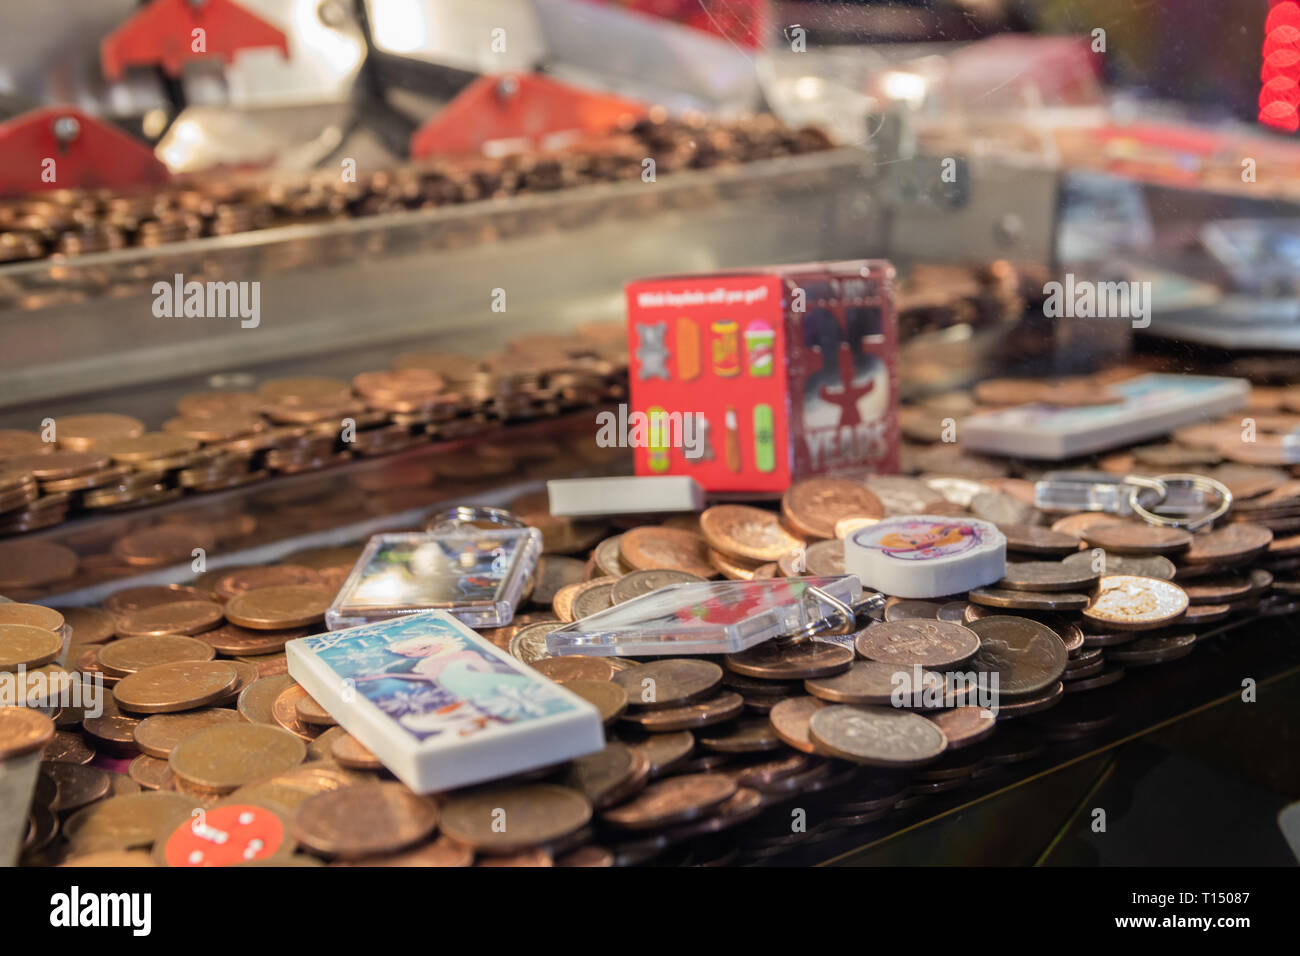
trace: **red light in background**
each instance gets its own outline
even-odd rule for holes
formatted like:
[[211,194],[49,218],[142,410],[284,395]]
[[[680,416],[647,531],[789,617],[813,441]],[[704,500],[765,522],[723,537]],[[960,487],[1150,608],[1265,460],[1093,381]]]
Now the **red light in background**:
[[1273,3],[1265,24],[1266,37],[1262,51],[1263,65],[1261,71],[1262,86],[1259,98],[1259,123],[1294,134],[1300,128],[1300,20],[1300,5],[1292,0]]

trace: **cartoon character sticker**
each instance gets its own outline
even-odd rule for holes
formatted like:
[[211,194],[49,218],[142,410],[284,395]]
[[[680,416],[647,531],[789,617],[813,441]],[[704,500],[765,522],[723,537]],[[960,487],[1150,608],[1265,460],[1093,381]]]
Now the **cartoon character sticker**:
[[886,521],[860,530],[853,536],[854,543],[862,547],[880,551],[887,556],[903,560],[929,560],[961,554],[979,546],[984,541],[984,531],[979,526],[962,522],[917,518],[907,518],[894,521]]

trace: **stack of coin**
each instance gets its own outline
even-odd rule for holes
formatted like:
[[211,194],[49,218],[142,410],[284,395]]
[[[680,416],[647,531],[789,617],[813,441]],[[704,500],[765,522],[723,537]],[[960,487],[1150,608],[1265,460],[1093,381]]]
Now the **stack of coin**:
[[356,183],[340,183],[338,177],[306,176],[290,180],[279,174],[272,180],[208,180],[152,190],[147,194],[75,189],[0,202],[0,261],[77,256],[135,245],[146,248],[203,236],[226,236],[286,224],[395,213],[601,182],[640,179],[645,158],[654,160],[660,173],[820,151],[833,145],[827,135],[815,129],[788,130],[770,115],[729,120],[696,118],[682,123],[657,110],[650,117],[603,137],[570,146],[558,153],[527,151],[498,158],[467,158],[454,163],[444,159],[417,166],[377,172]]
[[[28,432],[0,432],[0,536],[50,527],[79,512],[135,509],[171,501],[187,492],[221,491],[260,481],[272,473],[295,474],[324,470],[353,458],[394,455],[436,441],[470,438],[517,421],[560,413],[625,395],[626,353],[621,323],[592,323],[569,335],[551,335],[509,344],[503,353],[476,359],[427,352],[398,355],[392,371],[365,372],[348,381],[312,376],[268,380],[254,393],[235,391],[202,392],[181,396],[175,417],[164,421],[161,431],[148,433],[140,420],[106,412],[56,419],[57,447]],[[529,456],[516,452],[448,460],[445,468],[463,478],[500,477],[515,471],[513,463]]]

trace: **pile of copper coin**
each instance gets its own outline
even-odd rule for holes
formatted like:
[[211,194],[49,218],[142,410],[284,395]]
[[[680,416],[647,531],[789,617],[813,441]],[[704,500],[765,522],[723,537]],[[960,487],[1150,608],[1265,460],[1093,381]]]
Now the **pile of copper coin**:
[[0,263],[51,257],[65,258],[128,247],[150,247],[207,236],[221,236],[286,225],[378,215],[599,183],[641,179],[647,158],[655,161],[656,174],[720,166],[824,150],[833,144],[817,129],[788,130],[770,114],[730,121],[693,116],[673,120],[657,109],[647,117],[602,138],[553,153],[523,152],[500,158],[437,162],[377,172],[354,182],[343,182],[337,174],[274,182],[187,180],[144,194],[119,194],[108,191],[64,190],[0,203]]
[[[605,718],[607,746],[599,753],[476,788],[423,797],[409,791],[286,674],[284,642],[319,629],[324,611],[360,553],[360,546],[299,552],[276,565],[208,572],[185,586],[123,588],[98,607],[51,611],[19,604],[15,619],[43,613],[50,619],[0,627],[0,663],[56,672],[51,635],[70,625],[69,679],[102,679],[112,692],[100,716],[64,707],[33,807],[25,863],[200,865],[237,861],[200,859],[186,833],[193,811],[253,806],[286,835],[264,862],[309,865],[628,865],[653,862],[711,864],[779,862],[791,849],[849,837],[855,829],[1109,727],[1124,711],[1124,678],[1136,668],[1177,663],[1228,619],[1300,612],[1299,540],[1232,513],[1214,529],[1193,533],[1099,513],[1050,516],[1036,510],[1026,478],[925,475],[806,479],[790,487],[777,507],[718,503],[699,514],[602,520],[553,517],[542,494],[526,494],[509,508],[544,535],[544,552],[525,603],[509,626],[480,632],[496,645],[591,702]],[[1009,542],[1006,577],[992,585],[934,600],[888,600],[880,614],[809,642],[771,641],[733,655],[674,659],[550,656],[544,638],[558,626],[678,581],[843,573],[842,534],[887,516],[913,513],[977,516],[997,524]],[[178,539],[121,543],[123,560],[195,544]],[[1291,477],[1247,489],[1237,475],[1243,502],[1268,501]],[[496,833],[490,812],[503,806],[528,825]],[[963,677],[998,678],[992,698]],[[639,694],[647,677],[657,689],[652,703]]]
[[55,418],[52,433],[0,430],[0,535],[17,534],[57,525],[75,514],[140,508],[173,500],[184,494],[219,491],[255,483],[272,475],[324,470],[352,459],[390,455],[439,441],[483,435],[511,424],[552,417],[624,396],[626,387],[626,333],[618,322],[584,326],[571,335],[530,335],[511,342],[502,352],[478,358],[433,351],[399,354],[390,370],[359,373],[352,381],[312,376],[267,380],[253,392],[218,391],[187,394],[178,401],[175,415],[150,432],[139,419],[106,411]]

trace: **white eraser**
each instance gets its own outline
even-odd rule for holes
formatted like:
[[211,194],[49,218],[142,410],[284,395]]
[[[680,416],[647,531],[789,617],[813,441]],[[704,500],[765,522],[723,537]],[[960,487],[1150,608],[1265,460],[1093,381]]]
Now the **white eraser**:
[[845,571],[858,576],[864,587],[876,589],[888,595],[905,598],[932,598],[955,594],[995,583],[1005,576],[1006,538],[992,523],[971,518],[928,515],[909,515],[888,518],[853,532],[845,541]]
[[699,483],[687,476],[616,477],[551,480],[547,482],[551,515],[557,516],[599,516],[604,515],[699,511],[703,508],[704,493]]

